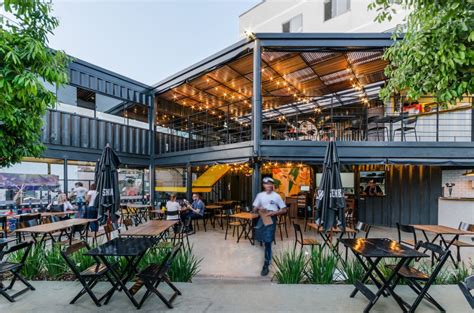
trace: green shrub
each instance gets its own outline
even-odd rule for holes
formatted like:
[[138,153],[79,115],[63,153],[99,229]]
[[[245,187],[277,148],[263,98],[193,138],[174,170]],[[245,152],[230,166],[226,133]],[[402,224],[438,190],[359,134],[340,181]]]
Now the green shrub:
[[365,270],[358,260],[354,259],[347,261],[346,263],[344,267],[343,266],[346,276],[346,283],[350,284],[354,284],[357,281],[361,281],[365,273]]
[[61,254],[61,246],[55,245],[49,250],[44,250],[44,268],[45,274],[50,278],[55,280],[61,278],[69,269],[64,259]]
[[[199,266],[203,259],[197,259],[196,257],[192,252],[192,247],[188,250],[183,248],[179,251],[170,268],[168,274],[171,281],[176,282],[191,282],[193,277],[199,273]],[[156,257],[164,257],[164,253],[163,255],[159,255]],[[164,250],[169,250],[165,248]]]
[[298,254],[295,250],[291,249],[290,250],[282,251],[277,255],[273,257],[274,262],[276,270],[274,274],[274,277],[278,283],[283,284],[297,284],[302,282],[304,278],[304,274],[306,265],[306,261],[304,255],[301,250]]
[[[21,271],[21,273],[25,278],[30,280],[36,278],[40,275],[45,259],[44,247],[41,245],[33,245],[26,261]],[[20,262],[24,254],[25,250],[21,250],[13,253],[9,255],[9,261],[14,262]]]
[[319,246],[311,250],[311,252],[306,273],[309,282],[313,284],[331,284],[333,280],[333,276],[337,266],[337,259],[330,251],[325,251]]

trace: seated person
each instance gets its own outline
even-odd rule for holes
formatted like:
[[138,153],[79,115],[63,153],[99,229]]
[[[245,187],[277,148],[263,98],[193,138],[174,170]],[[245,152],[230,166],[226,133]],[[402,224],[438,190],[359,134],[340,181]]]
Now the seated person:
[[179,220],[179,211],[181,210],[181,206],[179,202],[176,201],[177,197],[174,193],[170,195],[170,199],[166,204],[166,220]]
[[[187,210],[186,211],[183,215],[183,220],[185,220],[189,217],[193,218],[191,219],[196,219],[203,218],[205,210],[205,205],[201,198],[200,194],[196,193],[194,193],[192,197],[193,201],[191,205],[190,203],[185,200],[184,204],[185,204]],[[192,230],[192,225],[191,223],[190,230],[191,232]]]
[[380,187],[376,183],[374,179],[371,179],[368,183],[362,194],[362,195],[371,196],[382,196],[383,194],[383,193]]
[[71,203],[68,201],[66,193],[62,193],[58,195],[58,197],[57,201],[54,201],[48,205],[47,210],[50,211],[58,212],[65,211],[63,212],[69,211],[73,211],[74,209]]

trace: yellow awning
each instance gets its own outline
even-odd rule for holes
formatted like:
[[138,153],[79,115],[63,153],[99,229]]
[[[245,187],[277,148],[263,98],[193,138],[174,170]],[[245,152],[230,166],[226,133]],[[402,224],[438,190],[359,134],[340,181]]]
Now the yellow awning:
[[[192,187],[192,192],[211,192],[213,186],[231,169],[230,165],[224,164],[221,164],[212,166],[207,170],[193,182]],[[157,186],[154,191],[163,192],[167,192],[186,193],[186,187],[176,186]]]

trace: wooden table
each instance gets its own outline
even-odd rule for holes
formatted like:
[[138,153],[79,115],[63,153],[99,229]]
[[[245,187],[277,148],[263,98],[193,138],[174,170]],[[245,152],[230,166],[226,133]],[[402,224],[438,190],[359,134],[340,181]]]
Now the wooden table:
[[126,205],[122,205],[122,208],[121,212],[124,217],[127,216],[131,218],[135,223],[135,225],[137,225],[147,221],[147,213],[149,213],[149,209],[153,209],[153,206],[149,204],[133,204],[127,203]]
[[210,205],[206,205],[205,208],[206,209],[215,210],[222,209],[223,207],[223,205],[211,204]]
[[156,237],[161,238],[166,230],[178,223],[178,220],[152,220],[145,223],[134,228],[130,228],[130,229],[124,232],[120,233],[120,236],[127,237]]
[[[422,231],[426,241],[436,244],[436,240],[439,238],[443,246],[448,250],[454,242],[459,239],[459,236],[464,235],[469,235],[474,236],[474,232],[461,230],[454,228],[446,226],[440,225],[411,225],[416,229]],[[427,231],[428,232],[435,234],[435,237],[430,241],[427,235]],[[454,237],[449,241],[444,238],[444,235],[454,235]],[[458,263],[454,260],[454,256],[450,255],[452,261],[456,268],[458,267]]]
[[69,243],[72,244],[73,232],[73,226],[77,226],[84,225],[88,226],[89,223],[97,221],[97,219],[70,219],[53,223],[43,224],[25,228],[18,229],[13,232],[20,233],[30,233],[34,241],[38,243],[37,237],[42,235],[39,243],[43,243],[48,235],[54,243],[56,241],[52,234],[56,232],[60,232],[59,240],[64,233],[69,239]]
[[223,206],[227,205],[231,205],[236,202],[239,202],[237,201],[231,200],[228,200],[224,201],[219,201],[214,203],[217,205],[223,205]]
[[17,214],[11,215],[7,215],[7,219],[17,219],[21,217],[22,216],[29,216],[33,215],[40,214],[42,218],[50,217],[55,216],[60,217],[78,213],[76,212],[78,211],[67,211],[63,212],[45,212],[31,213]]
[[255,213],[245,212],[240,212],[242,213],[238,213],[230,215],[231,218],[235,218],[244,221],[240,224],[242,225],[242,230],[239,235],[237,240],[237,244],[239,241],[243,234],[248,240],[249,240],[252,245],[254,245],[254,241],[253,234],[251,237],[250,234],[253,229],[253,227],[252,223],[255,219],[259,218],[259,215]]

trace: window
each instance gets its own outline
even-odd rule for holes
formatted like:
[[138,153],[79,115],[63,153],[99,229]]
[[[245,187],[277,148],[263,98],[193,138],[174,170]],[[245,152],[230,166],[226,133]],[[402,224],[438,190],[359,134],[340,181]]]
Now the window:
[[303,31],[302,14],[301,14],[294,17],[287,22],[282,24],[282,32],[287,33],[301,32]]
[[340,15],[350,10],[350,0],[325,0],[324,5],[324,21],[326,21],[330,19]]

